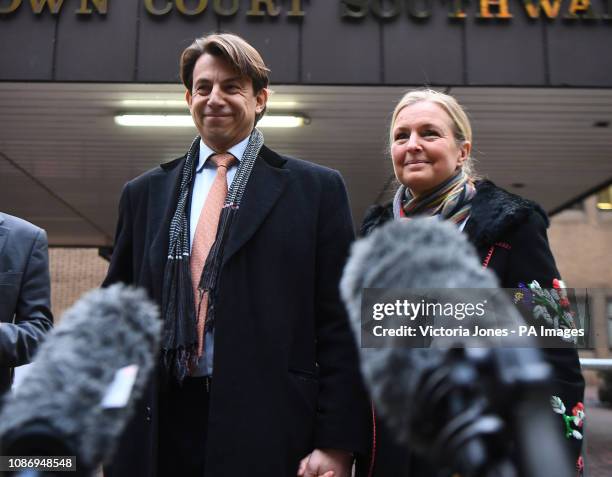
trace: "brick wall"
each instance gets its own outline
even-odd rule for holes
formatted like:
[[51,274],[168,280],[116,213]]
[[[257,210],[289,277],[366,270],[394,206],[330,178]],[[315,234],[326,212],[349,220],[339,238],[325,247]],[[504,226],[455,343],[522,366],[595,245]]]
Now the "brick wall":
[[[592,196],[584,201],[584,210],[567,210],[551,218],[551,226],[548,232],[550,244],[560,272],[568,287],[579,289],[588,289],[590,306],[593,348],[579,352],[582,357],[611,358],[612,331],[606,309],[607,300],[612,299],[612,262],[611,258],[612,234],[612,212],[598,210],[596,206],[596,197]],[[590,383],[596,382],[595,372],[584,372],[585,376]]]
[[57,324],[60,319],[62,313],[70,306],[85,292],[100,285],[106,274],[108,262],[98,256],[98,248],[57,248],[51,247],[49,251],[50,265],[52,310]]

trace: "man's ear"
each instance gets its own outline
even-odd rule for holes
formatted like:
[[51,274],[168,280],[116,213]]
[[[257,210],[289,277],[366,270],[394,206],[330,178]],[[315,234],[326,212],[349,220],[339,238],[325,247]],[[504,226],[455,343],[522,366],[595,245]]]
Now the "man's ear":
[[266,88],[262,88],[262,90],[257,93],[256,98],[256,114],[259,114],[265,109],[266,105],[269,95],[269,90]]
[[185,93],[185,98],[189,108],[191,108],[192,100],[192,95],[190,91],[188,90],[186,90]]

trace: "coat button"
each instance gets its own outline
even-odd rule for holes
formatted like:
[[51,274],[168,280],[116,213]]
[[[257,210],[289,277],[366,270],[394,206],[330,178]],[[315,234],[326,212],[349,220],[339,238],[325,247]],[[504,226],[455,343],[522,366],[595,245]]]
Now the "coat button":
[[151,422],[152,418],[152,413],[151,408],[150,406],[146,406],[145,411],[145,418],[147,422]]

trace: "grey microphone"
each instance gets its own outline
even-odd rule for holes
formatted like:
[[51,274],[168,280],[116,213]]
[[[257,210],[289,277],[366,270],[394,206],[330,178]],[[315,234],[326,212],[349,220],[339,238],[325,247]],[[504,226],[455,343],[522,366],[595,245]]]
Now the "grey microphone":
[[135,402],[143,392],[155,364],[160,342],[161,324],[157,307],[148,299],[145,291],[117,284],[107,288],[88,292],[64,314],[59,326],[52,331],[37,353],[29,371],[15,391],[7,396],[0,417],[0,455],[17,455],[44,456],[75,455],[77,475],[89,475],[99,465],[110,460],[123,430],[133,411]]
[[[529,408],[540,424],[537,429],[523,427],[519,422],[513,430],[514,437],[522,443],[520,454],[522,476],[569,476],[572,467],[563,451],[556,423],[544,392],[551,369],[542,359],[539,350],[533,348],[484,350],[468,349],[473,341],[459,337],[453,346],[465,346],[464,350],[389,346],[359,349],[363,376],[379,415],[383,418],[398,441],[440,463],[448,463],[448,449],[438,448],[435,442],[441,442],[437,433],[426,434],[424,429],[447,432],[449,427],[485,436],[487,426],[493,426],[495,432],[508,430],[515,425],[512,418],[518,416],[524,421]],[[474,248],[456,226],[433,217],[389,222],[368,236],[354,243],[342,277],[340,288],[357,341],[361,343],[362,321],[362,293],[365,288],[393,289],[489,289],[498,287],[497,277],[481,264]],[[503,388],[525,392],[523,405],[519,402],[514,416],[505,415],[506,411],[495,408],[496,403],[504,403],[507,396],[499,395]],[[505,296],[497,293],[495,307],[507,322],[522,322],[523,318]],[[479,429],[464,421],[484,402],[488,404]],[[449,391],[451,397],[434,410],[433,399],[441,389]],[[462,453],[475,461],[486,458],[481,455],[485,448],[481,445]],[[468,475],[484,475],[481,469],[470,468],[470,463],[454,462]],[[458,432],[453,436],[447,435],[445,442],[466,443],[465,435]],[[473,397],[472,401],[480,404],[470,407],[462,401],[467,394]],[[547,442],[546,459],[542,454],[542,447],[537,445],[545,438]],[[470,383],[460,381],[471,375]],[[540,449],[535,457],[530,449]],[[465,404],[466,412],[457,412]],[[427,388],[434,381],[438,387]],[[523,347],[534,343],[523,341]],[[513,475],[501,472],[496,475]]]

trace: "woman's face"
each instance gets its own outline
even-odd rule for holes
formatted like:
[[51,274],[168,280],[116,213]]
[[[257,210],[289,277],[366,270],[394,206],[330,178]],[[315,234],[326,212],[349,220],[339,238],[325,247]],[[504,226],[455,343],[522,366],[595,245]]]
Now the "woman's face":
[[441,107],[434,103],[425,101],[420,102],[404,107],[397,116],[393,129],[391,152],[394,170],[397,179],[411,191],[413,195],[417,196],[437,186],[452,176],[468,158],[471,146],[469,142],[458,145],[453,134],[452,121],[446,112]]

